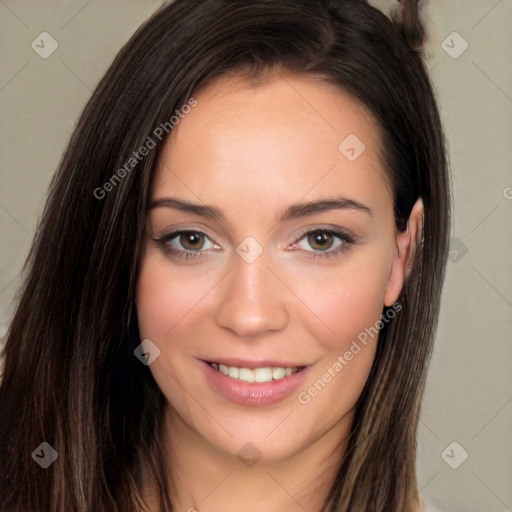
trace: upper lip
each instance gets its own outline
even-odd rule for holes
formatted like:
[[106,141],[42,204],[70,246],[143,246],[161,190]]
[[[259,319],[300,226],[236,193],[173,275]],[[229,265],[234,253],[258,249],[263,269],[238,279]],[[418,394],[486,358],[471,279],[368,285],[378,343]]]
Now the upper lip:
[[204,359],[202,360],[208,363],[215,363],[224,365],[230,367],[245,368],[252,369],[270,367],[299,368],[303,368],[309,365],[298,363],[300,364],[267,359],[259,359],[247,360],[236,358],[226,358],[220,357],[218,358]]

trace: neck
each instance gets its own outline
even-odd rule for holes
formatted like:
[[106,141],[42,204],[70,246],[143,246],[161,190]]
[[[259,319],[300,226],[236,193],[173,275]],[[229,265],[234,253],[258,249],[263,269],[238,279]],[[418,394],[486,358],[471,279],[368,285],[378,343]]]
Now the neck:
[[261,459],[255,463],[249,458],[246,465],[235,455],[229,454],[215,446],[183,422],[172,409],[167,408],[162,426],[163,444],[171,481],[170,485],[174,509],[192,512],[238,512],[242,509],[246,512],[295,512],[301,509],[311,512],[319,512],[328,494],[339,466],[344,455],[352,418],[352,412],[311,444],[283,460],[275,460],[263,453]]

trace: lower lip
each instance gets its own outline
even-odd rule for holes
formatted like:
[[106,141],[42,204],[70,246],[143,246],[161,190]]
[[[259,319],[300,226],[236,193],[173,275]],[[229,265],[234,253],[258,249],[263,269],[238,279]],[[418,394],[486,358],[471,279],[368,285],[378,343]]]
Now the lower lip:
[[269,405],[281,401],[288,397],[303,383],[307,376],[309,367],[281,379],[263,383],[254,383],[244,382],[224,375],[210,366],[206,361],[199,361],[201,367],[204,372],[208,382],[219,392],[226,398],[232,402],[242,405],[251,405],[256,406]]

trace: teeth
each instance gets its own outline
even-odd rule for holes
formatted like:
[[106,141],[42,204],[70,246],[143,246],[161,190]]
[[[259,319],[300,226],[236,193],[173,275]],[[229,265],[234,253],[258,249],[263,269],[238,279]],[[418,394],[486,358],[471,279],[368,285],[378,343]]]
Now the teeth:
[[270,382],[273,380],[279,380],[285,377],[289,376],[293,373],[300,371],[301,368],[268,367],[252,369],[245,368],[229,367],[222,364],[211,363],[212,367],[224,375],[245,382],[253,383],[254,382],[261,383]]
[[239,371],[238,380],[240,380],[244,382],[254,382],[255,380],[255,372],[249,369],[243,368],[242,367]]
[[275,380],[278,380],[282,378],[286,375],[286,369],[281,367],[277,367],[279,368],[273,368],[272,371],[272,375]]

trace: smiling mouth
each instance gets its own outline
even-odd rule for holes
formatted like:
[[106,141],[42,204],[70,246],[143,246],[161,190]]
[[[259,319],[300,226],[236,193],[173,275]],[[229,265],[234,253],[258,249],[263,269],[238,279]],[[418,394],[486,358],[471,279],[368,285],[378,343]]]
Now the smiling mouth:
[[266,383],[274,381],[278,381],[290,376],[303,370],[306,366],[294,367],[264,367],[251,369],[242,367],[228,366],[216,363],[208,362],[208,363],[213,369],[226,376],[239,381],[253,383]]

